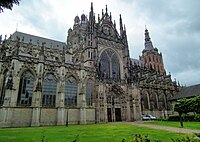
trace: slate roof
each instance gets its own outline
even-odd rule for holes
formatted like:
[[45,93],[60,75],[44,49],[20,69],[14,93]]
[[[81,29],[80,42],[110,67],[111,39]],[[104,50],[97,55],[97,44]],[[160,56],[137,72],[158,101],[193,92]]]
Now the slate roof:
[[173,97],[169,100],[175,100],[183,98],[188,98],[193,97],[199,95],[200,95],[200,84],[196,84],[198,85],[188,86],[190,87],[185,87]]
[[29,43],[31,39],[31,42],[33,45],[37,45],[42,46],[43,41],[45,43],[45,47],[50,48],[62,50],[65,48],[67,48],[67,46],[65,42],[56,41],[56,40],[49,39],[42,37],[37,36],[24,33],[17,31],[12,35],[11,36],[11,40],[16,40],[18,36],[20,38],[20,42],[27,43]]
[[131,58],[132,64],[134,64],[134,63],[140,66],[140,67],[144,66],[144,62],[140,60]]

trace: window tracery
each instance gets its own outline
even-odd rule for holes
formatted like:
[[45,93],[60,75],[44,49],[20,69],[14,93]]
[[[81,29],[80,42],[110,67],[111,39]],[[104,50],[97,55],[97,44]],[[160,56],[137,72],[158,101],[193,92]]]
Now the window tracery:
[[18,97],[17,101],[17,105],[22,105],[31,106],[32,102],[33,89],[34,85],[34,78],[32,74],[31,75],[30,70],[29,72],[28,70],[24,72],[21,77],[20,82]]
[[116,54],[113,50],[109,49],[108,49],[104,51],[103,52],[101,55],[99,64],[100,72],[100,76],[103,78],[107,78],[105,79],[111,78],[119,80],[120,78],[120,65],[119,60]]
[[55,106],[56,94],[57,84],[55,76],[51,74],[47,74],[44,79],[43,86],[43,90],[42,105],[45,106],[53,107]]
[[76,106],[77,104],[77,82],[75,78],[71,76],[72,77],[70,77],[66,80],[65,89],[65,106]]

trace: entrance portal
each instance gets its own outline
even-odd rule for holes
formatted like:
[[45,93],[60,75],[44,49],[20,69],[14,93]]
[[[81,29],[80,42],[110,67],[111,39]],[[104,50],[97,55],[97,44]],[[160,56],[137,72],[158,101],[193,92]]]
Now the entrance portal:
[[121,121],[121,109],[119,108],[115,108],[115,120],[117,121]]
[[111,108],[107,108],[107,116],[108,122],[112,122],[112,121]]

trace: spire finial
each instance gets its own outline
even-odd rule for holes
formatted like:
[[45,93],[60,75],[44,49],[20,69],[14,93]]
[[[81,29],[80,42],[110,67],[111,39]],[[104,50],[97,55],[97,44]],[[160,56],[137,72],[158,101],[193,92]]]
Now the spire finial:
[[103,8],[102,11],[102,18],[104,14]]
[[144,46],[145,44],[145,50],[148,50],[149,51],[154,49],[152,42],[150,37],[149,32],[146,25],[145,26],[145,41]]
[[124,31],[126,31],[126,27],[124,23]]
[[93,13],[93,2],[91,2],[91,10]]
[[112,22],[112,15],[110,11],[110,19]]
[[120,13],[120,33],[121,37],[123,33],[123,27],[121,15]]
[[100,15],[98,13],[98,23],[100,20]]
[[106,6],[106,14],[107,12],[107,4]]

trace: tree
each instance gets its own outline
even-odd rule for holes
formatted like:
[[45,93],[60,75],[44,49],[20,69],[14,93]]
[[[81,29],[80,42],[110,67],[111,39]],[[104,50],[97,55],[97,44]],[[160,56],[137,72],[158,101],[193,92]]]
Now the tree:
[[0,13],[3,12],[3,9],[8,9],[12,10],[13,6],[13,4],[19,5],[19,1],[21,0],[1,0],[0,3]]
[[182,114],[184,114],[188,113],[187,107],[186,103],[187,105],[186,101],[187,103],[187,99],[185,98],[182,99],[177,101],[176,105],[175,103],[174,111],[177,111],[179,114],[180,119],[180,123],[181,127],[183,127],[183,123]]
[[197,96],[193,98],[191,98],[192,101],[191,106],[192,112],[195,112],[196,114],[200,114],[200,95]]
[[200,114],[200,95],[199,95],[197,96],[196,97],[187,99],[185,98],[178,100],[176,104],[175,103],[174,111],[177,111],[178,112],[180,117],[180,123],[182,128],[183,126],[182,114],[186,114],[190,112],[194,112],[198,114]]

